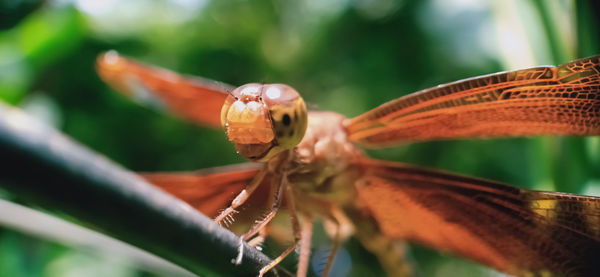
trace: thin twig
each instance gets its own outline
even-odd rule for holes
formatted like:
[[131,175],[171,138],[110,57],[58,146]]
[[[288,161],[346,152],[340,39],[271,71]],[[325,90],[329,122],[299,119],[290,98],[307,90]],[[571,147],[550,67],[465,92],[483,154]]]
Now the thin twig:
[[[3,162],[0,168],[0,185],[30,203],[50,210],[62,212],[74,217],[96,230],[145,250],[181,266],[191,272],[204,276],[256,276],[260,269],[271,260],[255,249],[245,245],[243,262],[238,266],[234,266],[229,262],[237,253],[239,239],[234,234],[223,228],[178,199],[164,193],[130,172],[71,140],[55,130],[33,120],[19,110],[0,104],[0,158]],[[290,276],[287,272],[279,269],[279,276]]]

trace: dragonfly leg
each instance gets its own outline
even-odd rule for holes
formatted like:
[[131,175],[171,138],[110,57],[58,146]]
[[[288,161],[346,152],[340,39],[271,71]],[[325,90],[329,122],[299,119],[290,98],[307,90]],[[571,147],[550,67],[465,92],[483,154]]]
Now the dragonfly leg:
[[276,191],[275,197],[270,211],[259,221],[246,233],[242,237],[244,241],[248,240],[250,238],[255,235],[258,231],[264,228],[272,219],[276,214],[281,204],[283,197],[284,192],[286,187],[287,179],[285,175],[280,177],[280,181]]
[[300,253],[297,270],[297,277],[304,277],[307,275],[310,258],[311,246],[311,242],[313,227],[312,216],[305,214],[302,226],[301,235],[302,240],[300,244]]
[[294,201],[292,189],[290,186],[286,186],[285,191],[286,189],[286,194],[287,206],[289,209],[294,236],[294,240],[293,244],[286,249],[283,253],[276,258],[268,265],[264,267],[260,270],[259,277],[261,277],[270,270],[278,264],[288,255],[296,249],[302,238],[302,234],[300,230],[300,227]]
[[248,241],[248,244],[253,247],[258,248],[264,243],[265,239],[268,234],[268,225],[266,226],[258,232],[258,236],[255,237]]
[[336,254],[341,242],[340,227],[340,223],[336,221],[334,222],[335,226],[335,234],[333,238],[333,244],[324,269],[322,273],[321,272],[321,277],[326,277],[328,274],[330,270],[334,260]]
[[248,240],[267,225],[272,219],[276,214],[281,204],[283,196],[284,191],[286,187],[287,179],[284,173],[283,175],[279,176],[280,180],[279,184],[277,187],[275,196],[271,210],[267,213],[265,217],[259,221],[246,233],[240,237],[240,244],[237,257],[232,262],[237,265],[241,264],[241,262],[243,255],[243,242]]
[[231,223],[232,220],[231,217],[236,211],[235,209],[242,205],[256,189],[262,182],[267,172],[267,169],[262,169],[252,180],[249,185],[236,196],[229,207],[222,211],[214,220],[220,225],[224,220],[227,223]]

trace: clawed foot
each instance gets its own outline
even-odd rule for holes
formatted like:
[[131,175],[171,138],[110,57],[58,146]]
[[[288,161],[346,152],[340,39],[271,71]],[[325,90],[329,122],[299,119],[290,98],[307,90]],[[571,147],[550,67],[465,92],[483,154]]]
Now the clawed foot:
[[234,209],[230,207],[221,212],[214,220],[216,223],[222,226],[229,227],[234,221],[233,215],[239,212]]
[[240,237],[238,249],[238,254],[235,259],[232,259],[231,262],[236,265],[240,265],[242,261],[244,248],[243,242],[244,242],[242,237]]
[[[263,277],[263,275],[267,273],[268,271],[269,273],[269,268],[265,267],[266,268],[262,268],[259,273],[258,277]],[[277,270],[273,268],[271,271],[273,272],[275,276],[279,277]]]
[[[242,259],[244,254],[244,242],[243,237],[240,237],[238,249],[238,255],[233,259],[230,261],[235,265],[239,265],[242,263]],[[262,268],[259,273],[258,277],[263,277],[271,268],[272,270],[272,266],[267,266],[263,268]],[[277,270],[273,269],[275,276],[279,276],[276,271]]]

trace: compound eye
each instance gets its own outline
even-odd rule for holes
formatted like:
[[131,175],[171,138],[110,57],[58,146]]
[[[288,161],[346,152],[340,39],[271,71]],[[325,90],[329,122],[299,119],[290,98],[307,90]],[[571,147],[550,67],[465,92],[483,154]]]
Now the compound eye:
[[275,133],[275,139],[280,146],[285,149],[290,149],[296,146],[302,139],[306,130],[307,120],[307,113],[305,103],[298,93],[292,88],[286,85],[279,84],[267,85],[264,91],[265,103],[269,108]]
[[231,94],[226,98],[226,99],[224,104],[221,110],[221,125],[223,128],[227,128],[228,126],[227,120],[227,116],[229,109],[229,108],[239,99]]
[[[227,119],[228,113],[232,105],[247,104],[260,98],[261,98],[260,93],[261,93],[262,85],[260,84],[251,83],[239,87],[234,90],[230,93],[226,99],[221,111],[221,125],[226,129],[228,121]],[[262,102],[262,98],[261,100],[258,102]]]

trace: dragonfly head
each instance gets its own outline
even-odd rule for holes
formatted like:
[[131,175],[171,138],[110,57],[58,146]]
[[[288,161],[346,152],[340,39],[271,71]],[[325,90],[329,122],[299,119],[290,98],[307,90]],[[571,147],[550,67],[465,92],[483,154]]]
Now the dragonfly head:
[[235,145],[238,152],[246,158],[255,161],[267,161],[275,155],[285,150],[294,148],[302,139],[305,133],[307,124],[307,110],[304,102],[296,90],[286,85],[280,84],[258,84],[254,83],[241,86],[232,91],[226,100],[221,112],[221,122],[226,131],[228,137]]

